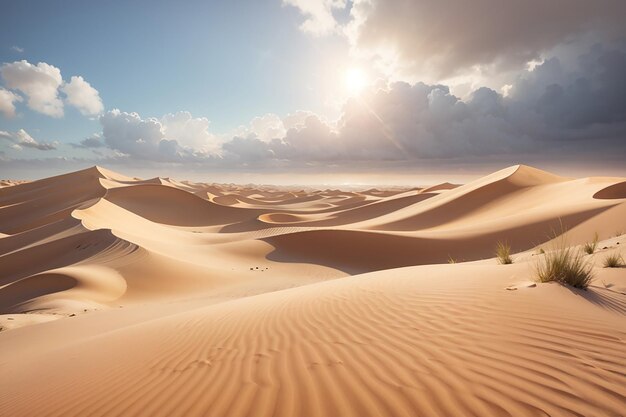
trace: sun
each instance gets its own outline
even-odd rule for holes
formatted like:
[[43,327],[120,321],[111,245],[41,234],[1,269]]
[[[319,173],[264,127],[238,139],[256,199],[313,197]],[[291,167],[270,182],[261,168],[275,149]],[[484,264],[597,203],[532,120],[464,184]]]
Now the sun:
[[359,68],[350,68],[346,70],[344,78],[345,86],[348,91],[351,95],[358,95],[366,88],[368,84],[368,80],[367,76],[364,71]]

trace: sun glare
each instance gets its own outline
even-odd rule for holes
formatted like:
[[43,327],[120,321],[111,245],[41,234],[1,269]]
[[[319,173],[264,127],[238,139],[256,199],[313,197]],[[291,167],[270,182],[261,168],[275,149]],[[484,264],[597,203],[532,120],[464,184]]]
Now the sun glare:
[[367,85],[368,81],[366,74],[362,70],[358,68],[351,68],[345,71],[345,85],[349,93],[353,95],[358,95],[364,90]]

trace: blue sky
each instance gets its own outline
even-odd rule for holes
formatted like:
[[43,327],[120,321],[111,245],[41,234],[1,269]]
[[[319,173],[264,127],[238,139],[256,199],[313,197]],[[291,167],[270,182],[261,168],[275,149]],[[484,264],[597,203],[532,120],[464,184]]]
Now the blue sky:
[[606,168],[612,173],[621,173],[626,152],[626,111],[624,74],[626,70],[626,4],[616,0],[574,1],[565,9],[557,2],[487,0],[469,9],[463,0],[432,4],[426,0],[311,0],[207,1],[19,1],[3,1],[0,16],[0,177],[31,176],[98,164],[126,170],[199,170],[203,172],[257,173],[318,172],[407,173],[431,168],[479,172],[497,164],[524,163],[558,167]]
[[[334,115],[315,90],[329,62],[347,53],[347,44],[336,37],[322,40],[308,37],[298,30],[298,11],[275,0],[225,2],[207,1],[168,2],[164,1],[118,1],[96,2],[74,1],[9,1],[0,17],[0,37],[3,41],[0,61],[5,62],[26,59],[31,62],[47,62],[61,69],[64,74],[80,74],[98,89],[107,108],[113,107],[155,116],[183,109],[209,118],[217,131],[226,131],[247,122],[255,116],[269,112],[284,114],[300,108]],[[94,132],[99,127],[69,111],[65,120],[52,120],[32,114],[24,114],[46,137],[75,140]],[[27,120],[2,121],[11,130]],[[15,51],[13,45],[23,49],[22,53]]]

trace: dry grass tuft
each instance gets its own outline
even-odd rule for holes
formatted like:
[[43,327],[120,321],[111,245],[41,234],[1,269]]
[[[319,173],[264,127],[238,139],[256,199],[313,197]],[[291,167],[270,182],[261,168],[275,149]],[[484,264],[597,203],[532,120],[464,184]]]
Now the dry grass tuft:
[[586,289],[593,278],[593,264],[584,259],[584,254],[576,247],[568,246],[566,238],[566,234],[563,230],[560,234],[555,234],[557,237],[552,248],[539,258],[536,267],[536,274],[539,282],[557,282],[569,285],[576,288]]
[[513,260],[510,255],[511,250],[510,245],[506,242],[498,242],[496,246],[496,255],[497,259],[500,264],[512,264]]
[[591,242],[588,242],[584,244],[583,249],[585,253],[590,254],[590,255],[594,253],[597,247],[598,242],[599,238],[597,233],[595,233],[594,238]]
[[615,252],[606,256],[604,260],[603,265],[605,268],[620,268],[626,266],[625,262],[623,258],[619,253]]

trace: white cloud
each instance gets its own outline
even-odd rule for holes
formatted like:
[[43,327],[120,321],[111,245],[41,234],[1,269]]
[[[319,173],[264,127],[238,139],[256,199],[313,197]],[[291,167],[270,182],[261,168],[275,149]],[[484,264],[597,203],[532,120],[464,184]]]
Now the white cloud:
[[284,124],[280,117],[274,114],[267,114],[260,117],[255,117],[250,123],[250,130],[260,139],[264,141],[268,141],[272,139],[284,137],[286,130]]
[[[72,76],[69,83],[64,83],[60,69],[52,65],[42,62],[34,65],[25,60],[2,64],[0,72],[7,88],[19,91],[26,96],[28,108],[51,117],[59,118],[64,115],[64,104],[59,92],[65,93],[65,101],[76,108],[84,115],[96,115],[101,113],[104,107],[98,91],[80,76]],[[0,111],[8,115],[14,114],[15,110],[13,103],[22,100],[16,94],[0,88]]]
[[106,144],[111,148],[133,156],[142,157],[148,159],[158,159],[161,157],[160,152],[160,143],[164,138],[161,124],[157,119],[151,118],[143,120],[137,113],[130,113],[122,112],[117,109],[104,113],[100,118],[100,122],[103,128],[103,136]]
[[160,120],[162,127],[161,129],[165,138],[176,140],[180,146],[192,149],[197,152],[206,153],[210,153],[218,151],[217,140],[215,136],[209,132],[210,121],[206,118],[194,118],[188,111],[181,111],[176,113],[164,115]]
[[313,112],[299,110],[282,118],[276,114],[268,113],[262,116],[258,116],[252,119],[249,124],[238,127],[229,137],[254,137],[264,142],[269,142],[275,139],[280,139],[284,137],[289,129],[296,128],[300,128],[304,127],[306,120],[309,116],[316,116]]
[[310,116],[315,115],[312,111],[307,111],[299,110],[294,113],[289,114],[282,119],[283,125],[286,130],[303,127],[307,118]]
[[[338,120],[328,121],[311,112],[300,111],[282,118],[274,114],[259,116],[227,138],[220,138],[209,132],[209,121],[184,112],[166,115],[159,119],[113,110],[100,116],[104,143],[114,151],[145,161],[191,163],[224,168],[251,167],[302,167],[312,164],[347,166],[357,163],[377,165],[390,161],[407,164],[418,164],[431,160],[502,157],[511,159],[524,155],[558,155],[565,158],[593,153],[614,159],[619,155],[626,155],[626,84],[622,82],[626,69],[626,43],[606,46],[598,44],[572,58],[554,56],[521,73],[510,85],[505,95],[487,87],[476,88],[463,98],[454,95],[448,86],[440,84],[394,82],[364,91],[358,99],[348,99]],[[103,143],[97,137],[93,143],[83,142],[82,147]]]
[[318,36],[329,34],[336,30],[338,27],[337,21],[333,15],[333,10],[345,8],[347,4],[346,0],[283,0],[283,4],[293,6],[299,9],[300,13],[305,17],[305,21],[301,24],[300,28],[303,32]]
[[626,44],[616,48],[597,45],[577,57],[575,66],[563,65],[559,57],[553,57],[524,72],[511,86],[507,96],[485,87],[474,90],[465,100],[453,95],[447,85],[395,82],[385,89],[373,89],[346,103],[340,119],[335,123],[330,123],[310,114],[303,123],[288,129],[284,137],[264,141],[253,135],[243,138],[237,137],[224,144],[225,156],[239,162],[259,162],[262,158],[293,161],[377,161],[392,160],[415,161],[440,158],[479,157],[487,155],[516,155],[560,149],[560,155],[579,155],[599,147],[606,148],[609,155],[626,154],[626,87],[622,75],[626,73]]
[[260,161],[263,162],[274,158],[275,154],[266,143],[253,136],[243,137],[236,136],[229,141],[223,144],[223,148],[226,153],[226,156],[229,160],[244,163]]
[[240,126],[233,134],[233,136],[243,137],[254,136],[259,139],[266,142],[276,138],[281,138],[286,134],[286,129],[283,121],[277,114],[269,113],[264,115],[253,118],[248,126]]
[[63,117],[63,103],[58,95],[58,89],[63,82],[60,70],[54,66],[40,62],[35,66],[24,60],[11,63],[7,63],[0,67],[0,72],[7,88],[22,91],[27,97],[27,105],[33,110],[54,117]]
[[24,49],[18,46],[12,46],[12,48],[11,49],[19,53],[23,53],[24,51]]
[[16,113],[15,104],[13,103],[17,102],[22,101],[22,98],[18,95],[1,87],[0,88],[0,113],[3,113],[5,117],[14,117]]
[[103,128],[102,136],[105,142],[110,148],[137,158],[150,160],[169,161],[178,161],[186,159],[211,158],[219,148],[216,137],[208,131],[209,121],[205,118],[193,118],[189,112],[180,112],[173,114],[167,114],[160,119],[154,118],[142,118],[138,113],[129,113],[114,109],[103,114],[100,118],[100,122]]
[[53,143],[39,142],[27,133],[24,129],[21,129],[16,132],[12,133],[4,131],[0,131],[0,138],[5,139],[12,142],[12,147],[17,150],[20,150],[24,147],[41,150],[43,151],[54,150],[56,149],[56,145]]
[[61,90],[67,97],[66,99],[69,104],[75,107],[84,115],[96,115],[102,112],[104,108],[103,104],[99,95],[99,92],[80,76],[72,76],[69,83],[64,84],[61,88]]

